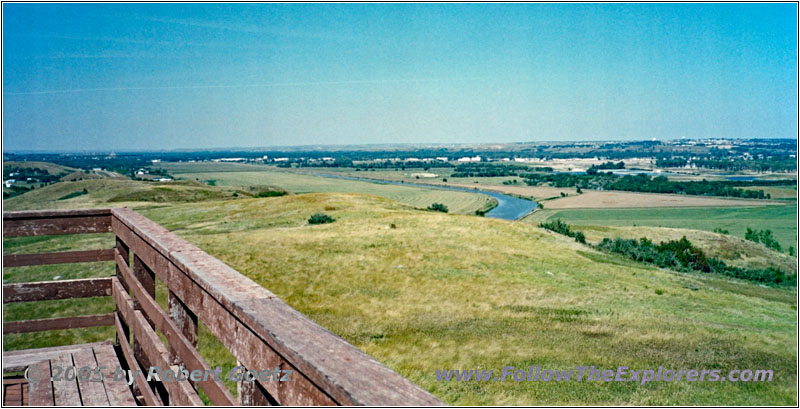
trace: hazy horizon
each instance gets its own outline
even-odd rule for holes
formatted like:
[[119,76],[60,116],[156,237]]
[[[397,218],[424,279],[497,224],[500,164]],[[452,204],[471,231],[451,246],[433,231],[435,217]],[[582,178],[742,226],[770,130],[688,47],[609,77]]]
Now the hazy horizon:
[[795,4],[3,4],[3,152],[27,151],[74,152],[246,149],[298,146],[469,144],[705,138],[797,138],[797,33]]

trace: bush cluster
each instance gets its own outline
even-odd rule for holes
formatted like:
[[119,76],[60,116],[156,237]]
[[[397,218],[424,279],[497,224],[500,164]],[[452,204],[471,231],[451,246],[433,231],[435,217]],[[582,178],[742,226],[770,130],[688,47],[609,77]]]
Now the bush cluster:
[[642,238],[638,240],[618,238],[612,239],[606,238],[598,245],[598,249],[622,255],[633,260],[679,271],[687,271],[712,272],[741,279],[768,284],[791,286],[796,285],[796,274],[787,274],[775,267],[769,267],[762,269],[750,269],[725,265],[724,261],[711,257],[707,257],[702,250],[693,246],[689,240],[684,236],[681,240],[664,242],[657,245],[647,238]]
[[449,210],[447,206],[441,203],[434,203],[427,207],[427,210],[433,211],[437,211],[441,212],[448,213]]
[[325,224],[334,222],[336,219],[324,213],[315,213],[308,219],[308,223],[312,225],[321,224]]
[[574,238],[576,242],[586,244],[585,235],[581,232],[573,232],[568,224],[565,223],[559,219],[552,222],[540,222],[539,227],[570,237]]
[[756,231],[748,227],[745,234],[745,239],[756,243],[760,243],[769,248],[781,252],[782,248],[780,244],[773,236],[771,230],[768,229],[764,230]]

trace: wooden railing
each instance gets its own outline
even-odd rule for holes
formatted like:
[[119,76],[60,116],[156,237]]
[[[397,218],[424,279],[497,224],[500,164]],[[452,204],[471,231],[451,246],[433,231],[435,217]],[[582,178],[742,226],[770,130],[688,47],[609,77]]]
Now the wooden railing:
[[[142,374],[135,379],[135,391],[147,405],[202,405],[199,389],[216,405],[443,405],[441,401],[293,309],[273,294],[225,264],[132,210],[118,209],[25,212],[3,213],[3,237],[20,236],[112,232],[116,236],[114,249],[24,255],[3,255],[4,267],[15,266],[114,260],[117,275],[106,278],[3,285],[3,303],[111,295],[116,303],[116,312],[111,314],[2,323],[4,333],[38,331],[114,324],[123,361],[130,369],[147,371],[150,367],[207,371],[212,370],[197,350],[198,324],[202,323],[234,356],[239,366],[258,371],[278,369],[292,371],[288,381],[239,382],[235,397],[223,383],[213,377],[185,382],[148,382]],[[168,291],[168,311],[164,311],[155,300],[157,278]],[[159,332],[168,342],[162,344]]]

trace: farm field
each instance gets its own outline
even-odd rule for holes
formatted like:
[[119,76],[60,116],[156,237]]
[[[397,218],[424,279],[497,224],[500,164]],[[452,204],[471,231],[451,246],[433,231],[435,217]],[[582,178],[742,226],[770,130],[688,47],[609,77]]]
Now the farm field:
[[[677,273],[641,265],[593,249],[526,223],[421,211],[393,201],[368,195],[331,193],[179,204],[141,209],[142,213],[217,257],[271,291],[303,313],[450,404],[541,405],[599,404],[608,405],[664,404],[711,405],[796,404],[796,289],[767,288],[711,275]],[[435,369],[501,369],[506,366],[567,369],[579,366],[650,368],[774,368],[775,380],[770,383],[731,383],[653,382],[646,385],[627,383],[437,382]],[[62,235],[51,239],[33,238],[4,239],[5,252],[50,251],[92,247],[105,237],[87,237],[75,242]],[[52,333],[4,336],[4,349],[30,347],[31,343],[84,342],[110,334],[70,329],[66,339]],[[110,307],[98,299],[86,299],[79,305],[55,305],[38,310],[36,319],[73,312],[97,313]],[[226,358],[201,329],[201,351],[214,366]],[[310,214],[323,210],[337,219],[333,224],[310,226],[306,220]],[[39,266],[35,278],[47,279],[63,273],[56,266]],[[16,281],[33,273],[14,268],[4,270],[4,282]],[[15,309],[4,309],[6,321],[27,312],[22,304]],[[110,275],[112,264],[107,270],[85,271],[81,274]]]
[[780,205],[780,202],[761,200],[732,199],[716,197],[667,194],[657,194],[617,191],[605,191],[585,190],[582,194],[552,200],[544,203],[545,209],[575,209],[640,208],[689,207],[731,207]]
[[[356,171],[352,168],[301,168],[291,170],[298,173],[322,173],[341,174],[349,176],[388,180],[483,189],[534,199],[544,204],[546,208],[629,208],[652,207],[760,206],[779,203],[774,201],[731,199],[732,198],[643,193],[616,191],[595,191],[586,189],[579,196],[574,187],[529,186],[525,184],[523,178],[513,176],[493,177],[476,177],[454,178],[450,176],[454,168],[431,168],[424,172],[418,169],[397,170],[393,169],[389,170],[379,169],[372,171]],[[785,201],[796,196],[796,189],[781,187],[759,188],[774,193],[773,198]],[[417,177],[413,175],[422,173],[436,174],[436,177]],[[503,184],[516,179],[517,184]],[[569,197],[560,197],[562,192]],[[690,180],[699,179],[701,177],[694,177]]]
[[179,179],[198,181],[213,181],[214,185],[229,187],[259,185],[276,186],[297,194],[321,192],[362,193],[387,198],[419,208],[426,208],[433,203],[444,203],[451,213],[464,214],[474,214],[476,210],[486,209],[493,206],[494,200],[484,194],[439,190],[393,185],[384,185],[367,182],[334,179],[281,171],[265,166],[236,167],[225,163],[221,169],[235,169],[227,171],[214,169],[215,164],[196,164],[194,172],[184,173],[180,170],[192,170],[190,165],[181,167],[162,166]]
[[547,208],[535,212],[523,220],[534,225],[544,220],[560,219],[573,226],[642,226],[665,227],[702,230],[711,232],[718,228],[728,230],[731,235],[743,238],[747,227],[755,229],[770,229],[783,247],[796,246],[797,238],[797,205],[785,205],[781,206],[733,207],[677,208],[587,209],[551,209]]
[[755,186],[753,187],[746,187],[743,189],[756,190],[762,190],[766,193],[769,193],[773,199],[781,199],[791,201],[797,201],[798,194],[796,186]]

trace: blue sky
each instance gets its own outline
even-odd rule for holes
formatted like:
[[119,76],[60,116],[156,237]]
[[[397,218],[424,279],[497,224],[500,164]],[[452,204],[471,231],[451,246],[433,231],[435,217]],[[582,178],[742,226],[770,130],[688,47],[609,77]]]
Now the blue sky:
[[331,144],[509,142],[518,141],[730,137],[797,137],[797,12],[795,4],[159,4],[3,4],[3,150],[131,150]]

